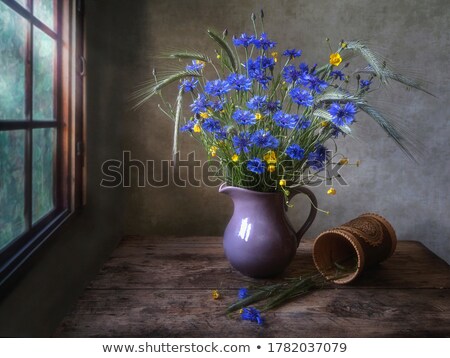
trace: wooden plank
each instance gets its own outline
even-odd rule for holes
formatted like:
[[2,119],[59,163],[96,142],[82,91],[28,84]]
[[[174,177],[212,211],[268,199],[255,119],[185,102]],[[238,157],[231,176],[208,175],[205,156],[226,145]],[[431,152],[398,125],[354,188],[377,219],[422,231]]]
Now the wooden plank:
[[[450,266],[435,256],[422,245],[412,241],[399,242],[398,249],[392,258],[366,273],[356,284],[347,286],[328,286],[296,300],[266,315],[266,325],[260,327],[254,324],[227,317],[224,313],[227,306],[235,299],[238,288],[265,281],[248,279],[229,267],[223,253],[221,237],[195,237],[187,238],[165,237],[128,237],[122,241],[80,299],[72,313],[67,316],[55,334],[58,337],[450,337]],[[314,269],[311,256],[312,240],[302,242],[295,260],[285,273],[285,277],[292,277]],[[223,299],[215,301],[211,299],[211,289],[219,289],[223,295]]]
[[[222,239],[218,237],[195,237],[187,238],[165,237],[127,237],[121,243],[89,286],[89,288],[104,289],[116,288],[127,289],[150,288],[192,289],[225,287],[234,289],[251,284],[263,284],[264,280],[253,280],[241,275],[230,267],[225,258],[222,247]],[[393,257],[373,269],[366,272],[352,287],[407,288],[450,288],[450,273],[449,266],[419,243],[411,241],[401,241]],[[312,241],[306,240],[301,243],[296,257],[283,276],[288,277],[295,277],[307,272],[315,271],[311,255]]]
[[236,290],[223,290],[224,299],[212,301],[210,289],[164,290],[159,289],[95,290],[90,289],[85,292],[74,311],[64,321],[56,333],[55,337],[450,337],[450,290],[424,289],[321,289],[265,315],[266,323],[262,327],[250,322],[242,321],[236,316],[229,318],[224,313],[225,309],[235,298]]

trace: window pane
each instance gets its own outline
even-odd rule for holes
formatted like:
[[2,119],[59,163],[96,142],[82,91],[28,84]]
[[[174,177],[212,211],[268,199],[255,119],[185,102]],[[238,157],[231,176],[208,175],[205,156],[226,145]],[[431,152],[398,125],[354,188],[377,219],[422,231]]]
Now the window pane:
[[0,101],[0,120],[21,120],[25,119],[25,67],[26,45],[27,22],[2,2],[0,2]]
[[54,184],[54,148],[56,143],[55,136],[56,132],[55,129],[47,128],[42,129],[37,129],[33,130],[33,152],[32,187],[32,221],[34,223],[44,216],[54,208],[54,194],[53,190]]
[[25,131],[4,131],[0,133],[0,250],[25,231],[24,200],[24,192],[25,188],[24,173],[24,155]]
[[54,86],[53,82],[54,78],[54,65],[55,41],[44,33],[35,27],[34,29],[33,54],[33,120],[54,120],[54,107],[53,103],[54,99]]
[[49,27],[54,30],[54,0],[34,0],[33,7],[34,16],[36,17]]

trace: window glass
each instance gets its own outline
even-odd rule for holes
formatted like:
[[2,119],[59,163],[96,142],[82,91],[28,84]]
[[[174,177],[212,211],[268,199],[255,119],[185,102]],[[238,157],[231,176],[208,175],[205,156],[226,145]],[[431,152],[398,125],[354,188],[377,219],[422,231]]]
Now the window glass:
[[54,171],[55,165],[54,161],[55,143],[56,143],[55,136],[55,129],[51,128],[33,129],[32,164],[32,218],[33,224],[54,209]]
[[13,240],[25,231],[25,197],[24,193],[25,189],[24,159],[25,147],[25,130],[16,130],[14,131],[1,131],[0,134],[0,251]]
[[0,120],[21,120],[25,119],[25,69],[26,47],[27,22],[19,15],[12,10],[0,0],[0,100]]
[[33,4],[33,8],[34,16],[36,17],[45,24],[52,29],[54,29],[54,0],[34,0]]
[[33,120],[54,120],[54,71],[55,41],[43,32],[35,27],[34,29],[33,54]]

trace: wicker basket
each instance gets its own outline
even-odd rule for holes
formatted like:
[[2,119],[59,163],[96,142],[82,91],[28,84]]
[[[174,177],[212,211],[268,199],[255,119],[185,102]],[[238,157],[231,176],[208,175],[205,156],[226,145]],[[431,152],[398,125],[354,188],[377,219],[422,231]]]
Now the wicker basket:
[[336,274],[336,263],[341,267],[348,269],[349,273],[336,279],[332,281],[337,284],[346,284],[356,279],[361,273],[366,268],[381,262],[390,257],[395,251],[397,240],[395,232],[390,223],[380,215],[372,213],[366,213],[336,228],[323,232],[316,238],[313,248],[313,256],[316,267],[325,277],[329,278]]

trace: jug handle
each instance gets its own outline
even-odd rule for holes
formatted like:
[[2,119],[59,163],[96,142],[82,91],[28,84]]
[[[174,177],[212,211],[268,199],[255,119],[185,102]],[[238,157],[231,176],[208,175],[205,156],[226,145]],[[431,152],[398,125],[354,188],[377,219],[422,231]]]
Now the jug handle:
[[311,206],[309,214],[305,222],[297,232],[296,234],[297,242],[297,248],[299,244],[302,237],[306,232],[312,224],[316,216],[317,212],[317,200],[313,192],[308,189],[304,187],[300,187],[289,188],[290,193],[289,200],[293,198],[296,194],[305,194],[309,199],[311,203]]

